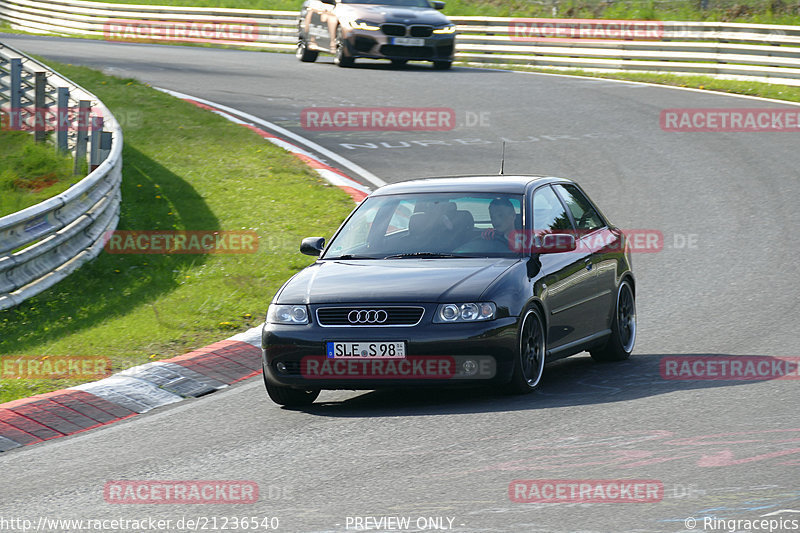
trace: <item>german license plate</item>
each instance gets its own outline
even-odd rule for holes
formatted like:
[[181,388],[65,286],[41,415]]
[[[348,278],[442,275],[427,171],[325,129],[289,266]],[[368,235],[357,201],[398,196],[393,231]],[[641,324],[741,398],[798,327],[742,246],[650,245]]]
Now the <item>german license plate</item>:
[[402,359],[406,358],[406,349],[405,342],[400,341],[398,342],[326,342],[326,348],[327,358],[336,359]]
[[396,37],[395,37],[392,40],[392,44],[396,45],[407,46],[424,46],[425,42],[423,38]]

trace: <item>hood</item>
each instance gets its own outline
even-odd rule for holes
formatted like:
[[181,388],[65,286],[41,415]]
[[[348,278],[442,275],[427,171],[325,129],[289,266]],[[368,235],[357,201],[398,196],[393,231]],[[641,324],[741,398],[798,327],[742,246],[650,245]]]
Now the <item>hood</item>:
[[338,4],[337,11],[338,16],[350,20],[362,19],[379,24],[383,23],[418,24],[425,24],[437,26],[449,24],[449,19],[440,12],[434,9],[425,7],[398,7],[382,5],[360,4]]
[[302,304],[337,303],[392,303],[409,302],[426,303],[476,301],[495,280],[519,260],[506,258],[481,258],[476,259],[329,260],[319,261],[300,272],[287,282],[277,296],[276,301],[280,303]]

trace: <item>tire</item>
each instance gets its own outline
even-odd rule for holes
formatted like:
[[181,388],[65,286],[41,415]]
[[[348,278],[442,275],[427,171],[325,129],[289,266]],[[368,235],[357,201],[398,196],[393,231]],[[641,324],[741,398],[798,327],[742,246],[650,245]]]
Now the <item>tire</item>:
[[309,405],[313,403],[320,393],[319,389],[302,390],[271,384],[266,377],[266,371],[263,374],[264,383],[269,397],[277,404],[289,407],[300,407]]
[[612,326],[612,333],[603,346],[590,350],[591,357],[596,361],[601,362],[621,361],[629,358],[634,347],[636,336],[636,316],[634,292],[630,281],[624,280],[619,287],[615,305],[614,318]]
[[537,307],[531,307],[526,310],[522,318],[519,336],[519,348],[511,381],[506,388],[507,392],[514,394],[524,394],[532,392],[540,385],[543,373],[546,356],[546,339],[544,322]]
[[450,69],[452,65],[452,61],[434,61],[433,64],[434,69],[441,70],[446,70]]
[[315,62],[318,56],[318,51],[310,50],[307,47],[307,42],[303,39],[299,39],[297,47],[295,56],[302,62]]
[[334,57],[334,64],[340,67],[349,67],[353,65],[355,61],[348,53],[346,44],[343,38],[341,28],[337,28],[336,37],[336,49]]
[[408,61],[407,59],[391,59],[391,62],[392,66],[397,67],[402,67],[406,65]]

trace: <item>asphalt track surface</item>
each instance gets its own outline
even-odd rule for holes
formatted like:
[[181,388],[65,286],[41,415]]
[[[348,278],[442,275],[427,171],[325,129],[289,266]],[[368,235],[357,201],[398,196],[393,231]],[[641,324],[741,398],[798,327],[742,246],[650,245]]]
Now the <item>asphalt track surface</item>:
[[[673,133],[659,129],[659,112],[665,108],[782,107],[775,103],[706,93],[598,80],[461,68],[441,72],[417,65],[400,71],[376,62],[341,70],[324,57],[316,64],[300,64],[291,55],[202,48],[158,46],[8,35],[2,40],[29,53],[73,64],[83,64],[231,106],[299,133],[391,182],[421,176],[498,172],[502,139],[506,140],[506,173],[545,173],[577,179],[616,224],[627,229],[658,229],[664,234],[664,250],[634,256],[639,326],[635,355],[625,363],[598,365],[584,354],[548,366],[541,391],[525,397],[504,397],[488,391],[323,392],[315,405],[300,412],[278,408],[267,398],[260,380],[253,378],[225,392],[165,408],[107,427],[0,455],[0,517],[101,519],[229,517],[279,517],[281,531],[355,531],[356,517],[409,517],[412,531],[430,530],[433,516],[452,531],[717,531],[702,519],[800,519],[800,426],[798,380],[723,381],[662,379],[658,365],[663,356],[699,354],[797,356],[798,268],[797,230],[800,226],[800,133]],[[353,133],[305,131],[298,122],[304,107],[354,106],[453,107],[459,127],[445,132]],[[259,502],[246,505],[115,505],[104,502],[103,484],[115,479],[190,480],[253,480],[262,488]],[[664,486],[663,500],[649,503],[516,503],[509,498],[509,484],[514,480],[659,480]],[[676,246],[692,238],[693,248]]]

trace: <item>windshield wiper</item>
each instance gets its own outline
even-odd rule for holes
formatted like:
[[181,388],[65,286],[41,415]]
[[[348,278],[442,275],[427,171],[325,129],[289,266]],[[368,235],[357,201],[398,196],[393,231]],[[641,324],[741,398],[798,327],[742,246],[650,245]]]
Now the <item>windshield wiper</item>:
[[326,257],[325,259],[338,260],[362,259],[379,259],[379,257],[359,255],[355,254],[346,254],[336,257],[329,257],[331,258]]
[[425,252],[415,252],[411,253],[405,253],[390,255],[386,257],[386,259],[405,258],[453,258],[466,257],[468,256],[449,254],[445,253]]

